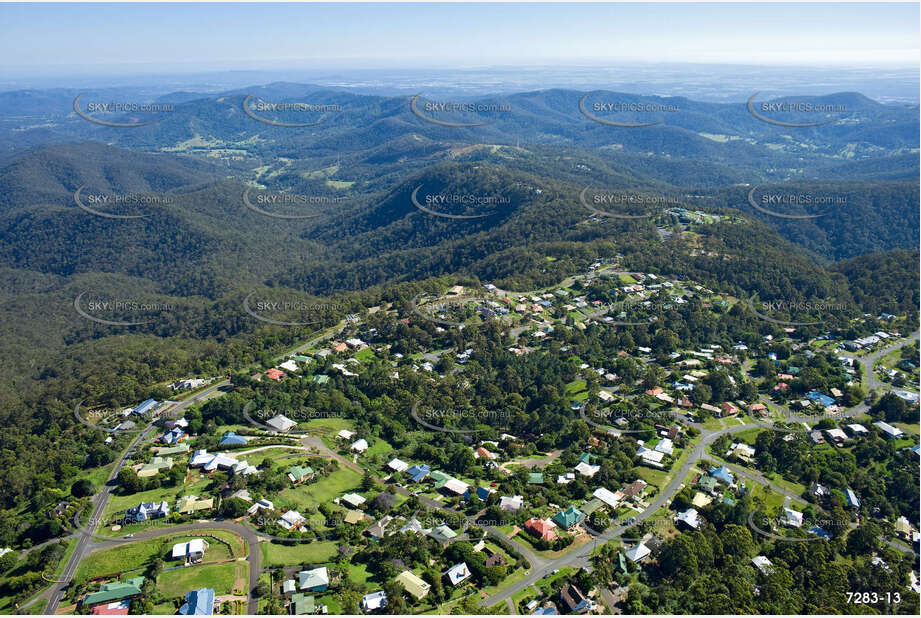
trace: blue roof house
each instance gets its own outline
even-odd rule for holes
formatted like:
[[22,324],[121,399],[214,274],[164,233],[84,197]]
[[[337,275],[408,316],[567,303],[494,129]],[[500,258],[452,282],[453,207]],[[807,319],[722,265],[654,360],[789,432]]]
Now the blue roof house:
[[247,438],[243,436],[238,435],[231,431],[224,434],[224,435],[219,443],[219,446],[232,446],[243,445],[247,444]]
[[193,590],[186,593],[186,603],[179,608],[179,615],[213,615],[213,608],[215,596],[215,589],[208,588],[200,588],[202,589]]
[[713,466],[709,471],[708,474],[718,480],[727,484],[732,484],[734,480],[732,472],[724,466],[717,467]]
[[420,482],[430,475],[431,469],[427,464],[415,464],[407,470],[407,473],[414,482]]

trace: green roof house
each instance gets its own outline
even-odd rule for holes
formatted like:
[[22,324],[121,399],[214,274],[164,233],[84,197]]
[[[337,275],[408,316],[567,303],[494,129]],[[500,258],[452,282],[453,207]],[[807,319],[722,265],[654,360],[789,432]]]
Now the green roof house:
[[552,518],[554,522],[565,529],[570,529],[584,519],[585,515],[583,512],[571,505],[566,509],[559,512]]
[[106,583],[102,585],[99,591],[85,595],[82,605],[86,606],[95,605],[140,596],[142,592],[141,589],[144,581],[144,577],[136,577],[123,582],[119,581]]

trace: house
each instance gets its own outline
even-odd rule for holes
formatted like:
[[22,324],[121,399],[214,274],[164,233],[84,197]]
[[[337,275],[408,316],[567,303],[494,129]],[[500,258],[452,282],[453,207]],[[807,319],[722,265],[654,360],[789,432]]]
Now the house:
[[104,605],[98,605],[93,608],[90,615],[128,615],[130,607],[130,600],[126,599],[125,600],[112,602]]
[[757,414],[759,415],[767,413],[767,409],[765,405],[761,403],[753,403],[748,406],[748,410],[749,414],[753,416]]
[[169,446],[179,443],[185,434],[181,427],[173,427],[160,436],[159,442]]
[[639,563],[640,562],[651,554],[651,550],[642,542],[632,548],[626,551],[625,554],[627,558],[635,563]]
[[111,582],[102,585],[99,591],[87,594],[81,602],[84,607],[139,597],[142,593],[142,588],[144,581],[144,577],[134,577],[123,582],[119,581]]
[[367,441],[364,439],[359,439],[351,444],[350,449],[351,450],[359,453],[363,453],[368,450],[369,446]]
[[769,575],[773,572],[772,563],[767,557],[763,556],[757,556],[751,559],[751,563],[757,568],[765,575]]
[[724,402],[721,404],[722,412],[726,415],[738,415],[739,411],[732,403],[728,402]]
[[730,485],[734,482],[734,477],[731,471],[723,465],[718,467],[714,466],[708,472],[709,476],[710,476],[725,484]]
[[289,606],[289,612],[294,615],[302,615],[325,614],[329,613],[326,605],[317,605],[314,595],[307,595],[303,593],[297,592],[291,595]]
[[297,530],[305,524],[307,520],[299,512],[292,510],[287,510],[277,522],[282,527],[287,530]]
[[394,579],[403,586],[404,590],[418,600],[425,598],[430,591],[431,585],[410,571],[405,569]]
[[428,533],[428,536],[432,538],[444,546],[458,535],[448,526],[443,524],[438,526],[437,526]]
[[612,492],[604,487],[600,487],[593,492],[593,496],[609,506],[613,508],[617,508],[618,504],[624,496],[624,494],[620,492]]
[[734,443],[730,448],[729,454],[733,455],[744,461],[750,461],[755,455],[756,449],[744,443]]
[[187,542],[181,542],[174,545],[171,554],[172,559],[183,559],[187,562],[197,562],[203,559],[208,545],[207,541],[200,539],[193,539]]
[[164,517],[169,514],[169,506],[164,500],[159,503],[150,502],[144,503],[139,503],[137,506],[128,508],[125,513],[125,519],[127,523],[145,521],[149,519]]
[[477,487],[475,492],[477,497],[481,500],[486,501],[489,497],[489,495],[495,490],[485,487]]
[[600,470],[600,466],[596,465],[591,465],[585,462],[581,462],[575,466],[575,470],[584,476],[592,477]]
[[407,469],[407,474],[411,477],[412,481],[418,483],[423,481],[431,472],[430,467],[426,464],[416,464]]
[[643,479],[638,479],[623,489],[623,493],[626,498],[633,499],[642,496],[648,484]]
[[484,447],[481,446],[476,449],[474,453],[474,457],[478,459],[481,458],[485,458],[491,460],[497,459],[497,455],[491,452]]
[[352,524],[352,525],[363,522],[368,516],[360,511],[349,509],[347,509],[344,519],[345,523]]
[[177,504],[177,512],[184,514],[193,513],[202,510],[207,510],[213,508],[214,498],[208,498],[200,499],[196,496],[190,495],[180,499]]
[[186,603],[181,606],[178,613],[181,615],[213,615],[215,596],[215,591],[211,588],[201,588],[199,589],[190,591],[185,594]]
[[578,588],[572,584],[568,584],[561,589],[560,596],[569,613],[576,614],[584,614],[591,610],[592,604]]
[[276,381],[280,381],[287,376],[285,372],[280,370],[276,368],[269,368],[265,373],[266,376],[271,379]]
[[783,516],[781,519],[782,523],[790,527],[800,528],[803,524],[803,513],[787,508],[783,508]]
[[872,424],[878,428],[879,428],[886,438],[897,438],[902,436],[904,431],[887,423],[882,421],[878,421]]
[[839,444],[846,442],[848,438],[844,431],[839,428],[834,428],[825,430],[825,433],[834,443]]
[[453,566],[444,573],[444,575],[452,586],[456,586],[470,578],[472,574],[471,573],[468,566],[464,561]]
[[570,505],[567,509],[559,511],[556,515],[553,516],[553,521],[563,528],[566,529],[571,529],[585,519],[585,514],[574,506]]
[[387,594],[383,590],[368,594],[362,597],[360,604],[362,611],[366,613],[378,610],[387,606]]
[[295,373],[299,371],[299,368],[297,364],[292,358],[282,363],[277,366],[279,370],[280,369],[288,372]]
[[693,508],[690,508],[685,511],[677,515],[675,519],[676,523],[681,523],[694,530],[698,530],[701,522],[699,514],[697,510]]
[[869,430],[861,424],[847,424],[846,426],[854,436],[863,436],[869,434]]
[[705,492],[712,495],[716,495],[719,491],[719,481],[715,477],[709,476],[702,476],[698,482],[698,487]]
[[536,517],[533,517],[524,523],[524,529],[533,536],[539,539],[550,542],[558,538],[558,534],[556,530],[556,524],[548,520],[542,520]]
[[825,440],[823,436],[821,431],[816,430],[810,432],[809,435],[811,442],[816,445],[820,445],[825,443]]
[[356,434],[356,432],[345,429],[338,431],[337,438],[339,438],[348,441],[352,439]]
[[149,463],[143,465],[137,472],[137,476],[140,478],[145,478],[154,476],[162,470],[170,470],[173,464],[173,459],[168,457],[154,456]]
[[298,424],[283,415],[279,414],[266,421],[266,424],[276,430],[282,432],[286,432]]
[[394,471],[401,473],[405,471],[409,468],[408,464],[397,458],[395,458],[388,462],[387,466]]
[[672,439],[664,438],[658,442],[654,448],[654,450],[662,453],[666,455],[672,455],[674,447]]
[[354,493],[350,493],[345,495],[341,498],[341,501],[355,508],[359,507],[367,501],[363,496]]
[[658,468],[664,468],[664,465],[661,463],[665,455],[664,453],[647,448],[641,445],[637,450],[636,453],[642,460],[642,464]]
[[382,518],[370,526],[367,531],[370,536],[377,539],[380,539],[386,537],[386,528],[393,519],[394,518],[388,515]]
[[244,445],[248,443],[248,439],[233,432],[226,432],[223,436],[219,443],[219,446],[235,446]]
[[296,465],[289,468],[287,476],[292,483],[298,484],[313,477],[315,471],[309,466],[304,466]]
[[327,567],[320,567],[313,569],[305,570],[298,572],[298,587],[300,591],[319,592],[326,591],[330,582],[329,573]]
[[155,409],[160,403],[155,400],[151,398],[146,400],[134,408],[134,414],[140,416],[144,416]]
[[499,507],[502,511],[509,512],[518,512],[523,506],[523,496],[518,495],[516,496],[501,496],[499,502]]
[[860,502],[855,492],[850,488],[846,488],[845,493],[846,498],[848,507],[853,508],[860,509]]
[[247,515],[252,515],[262,509],[274,510],[274,506],[273,502],[267,499],[263,498],[255,502],[247,511]]

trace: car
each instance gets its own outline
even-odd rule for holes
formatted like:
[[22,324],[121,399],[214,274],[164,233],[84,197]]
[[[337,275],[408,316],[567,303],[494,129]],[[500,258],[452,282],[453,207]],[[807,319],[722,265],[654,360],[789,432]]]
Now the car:
[[133,534],[125,534],[123,538],[127,539],[134,538],[135,535]]

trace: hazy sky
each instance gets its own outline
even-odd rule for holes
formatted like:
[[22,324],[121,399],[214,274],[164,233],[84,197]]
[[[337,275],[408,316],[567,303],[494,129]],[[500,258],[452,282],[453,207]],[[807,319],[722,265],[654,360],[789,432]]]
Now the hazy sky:
[[239,68],[281,68],[288,66],[446,66],[457,67],[502,64],[536,64],[596,61],[700,62],[809,65],[824,64],[917,65],[919,50],[919,4],[689,4],[212,4],[0,4],[0,65],[8,68],[31,66],[80,66],[83,70],[118,65],[144,70]]

